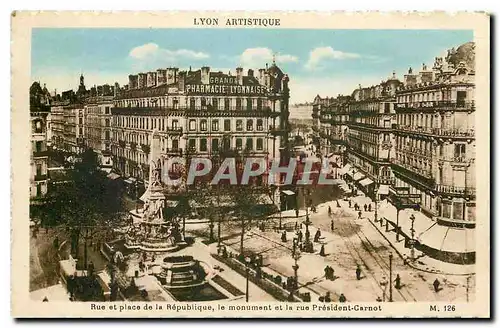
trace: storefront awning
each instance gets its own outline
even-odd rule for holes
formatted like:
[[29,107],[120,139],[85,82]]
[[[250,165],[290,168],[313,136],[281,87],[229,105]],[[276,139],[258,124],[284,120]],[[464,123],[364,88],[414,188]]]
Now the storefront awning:
[[344,174],[348,173],[351,168],[351,165],[350,164],[346,164],[339,172],[340,174]]
[[353,175],[353,179],[356,181],[360,180],[365,177],[365,175],[359,172],[357,172]]
[[288,196],[291,196],[296,194],[292,191],[288,190],[282,190],[282,194],[283,193]]
[[389,185],[380,185],[378,190],[377,194],[382,195],[388,195],[389,193]]
[[366,186],[371,184],[374,182],[370,179],[368,178],[364,178],[366,179],[361,180],[360,183],[362,186]]

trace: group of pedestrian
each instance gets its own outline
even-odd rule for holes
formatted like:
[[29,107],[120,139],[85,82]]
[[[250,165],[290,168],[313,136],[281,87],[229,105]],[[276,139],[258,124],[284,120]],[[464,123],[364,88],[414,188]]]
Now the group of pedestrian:
[[335,280],[334,271],[335,270],[331,267],[327,265],[324,270],[325,274],[325,278],[328,280]]

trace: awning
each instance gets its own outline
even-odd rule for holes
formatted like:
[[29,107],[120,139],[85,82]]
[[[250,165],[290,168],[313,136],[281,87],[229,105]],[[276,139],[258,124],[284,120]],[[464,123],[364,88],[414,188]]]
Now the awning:
[[349,173],[347,172],[351,169],[351,165],[350,164],[346,164],[339,172],[340,174],[344,174]]
[[131,177],[130,177],[123,182],[130,184],[134,184],[137,180],[135,178]]
[[292,191],[288,190],[282,190],[282,194],[283,193],[288,196],[291,196],[296,194]]
[[366,186],[371,184],[374,182],[370,179],[368,178],[364,178],[366,179],[361,180],[360,183],[362,186]]
[[353,177],[354,180],[357,181],[365,177],[365,175],[359,172],[356,172]]
[[108,178],[112,180],[115,180],[121,177],[119,176],[121,175],[119,175],[115,173],[111,173],[107,175],[107,179]]
[[388,195],[389,193],[389,185],[380,185],[378,190],[377,194],[382,195]]
[[112,168],[106,168],[102,167],[104,168],[100,168],[100,170],[105,172],[109,174],[110,172],[111,174]]

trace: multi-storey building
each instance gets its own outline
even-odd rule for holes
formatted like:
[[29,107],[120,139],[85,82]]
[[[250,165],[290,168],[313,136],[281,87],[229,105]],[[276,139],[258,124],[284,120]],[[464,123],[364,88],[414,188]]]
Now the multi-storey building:
[[330,104],[323,109],[320,114],[320,119],[322,126],[321,134],[325,140],[324,142],[325,148],[325,155],[330,158],[330,162],[336,163],[338,167],[343,167],[346,160],[347,151],[346,153],[347,140],[349,129],[349,106],[351,98],[350,96],[342,96],[340,95],[336,98],[331,98]]
[[114,95],[106,95],[92,96],[85,99],[84,118],[83,117],[84,127],[83,135],[85,146],[91,148],[97,153],[101,168],[107,172],[111,172],[113,165],[111,153],[111,147],[112,117],[111,110],[113,106],[113,101]]
[[51,132],[51,141],[52,147],[56,150],[60,149],[61,150],[65,149],[64,144],[65,123],[64,110],[64,106],[69,105],[69,101],[64,102],[60,101],[54,101],[52,105],[50,110],[51,120],[51,126],[50,124]]
[[39,83],[35,81],[30,88],[30,121],[31,143],[30,164],[31,168],[30,183],[30,204],[38,204],[46,194],[48,185],[47,173],[48,163],[47,140],[47,117],[50,112],[50,95],[45,87],[42,89]]
[[395,187],[408,187],[411,194],[421,194],[420,205],[422,210],[440,221],[461,225],[472,225],[475,218],[475,116],[474,94],[475,90],[474,77],[474,43],[466,43],[456,50],[452,49],[446,58],[437,58],[431,70],[424,65],[418,74],[413,73],[411,68],[405,78],[405,83],[397,92],[397,128],[394,132],[396,137],[396,155],[393,166],[396,177]]
[[149,171],[148,155],[152,131],[157,130],[160,137],[162,158],[195,153],[199,156],[214,156],[222,150],[245,150],[250,156],[270,158],[278,158],[286,155],[289,128],[288,119],[288,101],[289,97],[288,78],[274,63],[270,67],[259,69],[257,77],[251,68],[245,76],[242,68],[237,68],[235,75],[218,72],[211,72],[209,67],[203,67],[196,71],[180,71],[176,68],[160,69],[155,72],[143,73],[129,76],[129,84],[117,93],[112,111],[112,143],[111,150],[115,159],[114,164],[116,169],[125,175],[145,179]]
[[395,156],[393,148],[394,140],[392,133],[392,127],[396,122],[395,112],[396,90],[401,84],[394,74],[391,78],[375,86],[367,88],[361,88],[361,86],[352,93],[352,98],[349,104],[348,139],[348,162],[353,166],[345,172],[371,196],[378,185],[391,184],[393,180],[391,169],[391,162]]

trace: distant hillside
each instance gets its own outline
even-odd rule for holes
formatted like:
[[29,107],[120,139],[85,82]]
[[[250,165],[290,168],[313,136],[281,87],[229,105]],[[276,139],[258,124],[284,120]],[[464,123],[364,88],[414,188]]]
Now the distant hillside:
[[290,105],[289,109],[290,111],[290,118],[305,119],[310,119],[312,114],[312,103],[306,103],[302,104],[296,104]]

